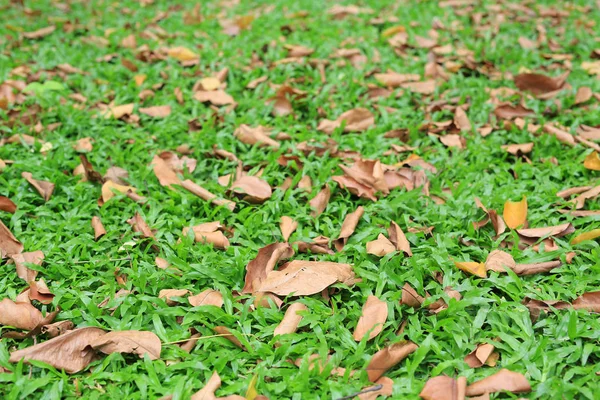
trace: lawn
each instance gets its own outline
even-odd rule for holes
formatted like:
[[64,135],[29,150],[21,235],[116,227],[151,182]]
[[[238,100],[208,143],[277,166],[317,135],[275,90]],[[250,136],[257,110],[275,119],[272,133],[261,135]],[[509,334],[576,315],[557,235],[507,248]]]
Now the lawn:
[[2,1],[0,5],[0,302],[0,398],[5,399],[343,399],[359,398],[432,399],[490,398],[595,399],[600,384],[600,246],[600,182],[600,39],[597,1],[413,1],[367,0],[356,2],[230,0],[193,2],[159,0],[89,1]]

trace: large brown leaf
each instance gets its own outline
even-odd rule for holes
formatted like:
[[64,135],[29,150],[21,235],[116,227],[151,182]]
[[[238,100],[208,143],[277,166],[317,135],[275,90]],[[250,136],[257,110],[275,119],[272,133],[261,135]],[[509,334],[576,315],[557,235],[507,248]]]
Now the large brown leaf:
[[280,260],[290,258],[294,253],[292,247],[287,243],[274,243],[261,248],[258,252],[256,258],[249,262],[246,268],[245,284],[242,293],[253,293],[257,291],[266,278],[268,273],[274,270],[275,267]]
[[334,132],[335,129],[341,126],[345,122],[344,132],[362,132],[374,125],[375,121],[374,115],[368,110],[364,108],[356,108],[345,112],[339,116],[335,121],[325,119],[320,122],[317,128],[317,130],[330,134]]
[[12,326],[18,329],[31,330],[33,329],[44,319],[42,314],[39,310],[29,303],[15,302],[5,297],[0,303],[0,325]]
[[298,314],[298,312],[305,311],[308,309],[304,304],[296,302],[290,305],[286,311],[284,317],[280,323],[275,329],[273,335],[275,336],[284,334],[288,334],[296,332],[299,324],[303,317],[303,316]]
[[361,341],[366,336],[368,336],[367,340],[370,340],[377,336],[382,330],[388,316],[388,307],[386,302],[380,300],[375,296],[369,296],[363,307],[361,317],[360,317],[355,330],[353,336],[356,341]]
[[280,270],[274,270],[268,273],[258,290],[260,292],[270,292],[278,295],[285,296],[289,295],[300,296],[312,295],[319,292],[333,284],[338,282],[350,285],[354,283],[355,277],[351,265],[332,262],[327,262],[295,260],[283,265]]
[[546,75],[534,73],[525,73],[517,75],[514,78],[515,85],[522,91],[528,91],[537,96],[550,93],[561,89],[565,86],[566,80],[570,72],[567,72],[555,78],[546,76]]
[[344,220],[342,225],[340,234],[338,238],[333,242],[335,247],[337,251],[341,251],[346,244],[349,237],[353,234],[360,219],[364,213],[364,209],[362,206],[358,206],[354,212],[347,214]]
[[74,330],[42,343],[20,350],[11,353],[9,362],[17,362],[24,358],[25,361],[34,360],[44,362],[58,369],[62,369],[69,373],[76,373],[86,368],[96,357],[96,353],[91,347],[91,343],[98,338],[106,334],[102,329],[91,327],[88,327]]
[[419,395],[423,400],[464,400],[465,398],[467,379],[464,377],[459,377],[457,380],[444,375],[435,377],[429,379],[426,383]]
[[96,350],[106,354],[117,353],[132,353],[136,354],[142,359],[146,353],[153,360],[160,358],[161,348],[161,342],[157,335],[151,332],[130,330],[128,331],[113,331],[109,332],[104,335],[95,338],[90,342],[90,346]]
[[367,371],[368,377],[371,382],[376,382],[386,371],[399,363],[418,348],[416,344],[410,341],[406,341],[397,343],[384,348],[374,354],[366,369]]
[[11,255],[21,253],[23,249],[23,245],[17,240],[9,229],[0,220],[0,259],[4,258]]
[[481,395],[485,393],[492,393],[506,391],[514,393],[531,392],[531,387],[528,381],[522,374],[505,369],[501,369],[500,371],[494,374],[467,386],[466,393],[467,396],[474,396]]

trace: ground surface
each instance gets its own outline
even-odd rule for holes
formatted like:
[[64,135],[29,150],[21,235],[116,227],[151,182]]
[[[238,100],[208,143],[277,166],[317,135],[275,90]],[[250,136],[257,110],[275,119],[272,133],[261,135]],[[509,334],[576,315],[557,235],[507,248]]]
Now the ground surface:
[[[599,387],[599,318],[584,308],[551,310],[532,320],[524,298],[571,301],[600,287],[600,250],[595,240],[571,245],[574,236],[600,227],[599,216],[579,216],[558,212],[573,206],[555,194],[573,186],[596,186],[598,172],[584,167],[584,158],[593,150],[582,144],[566,145],[551,134],[493,115],[499,101],[523,102],[536,126],[550,123],[573,134],[580,125],[600,125],[597,96],[575,105],[575,92],[584,86],[599,94],[600,80],[585,62],[594,62],[600,19],[595,2],[473,2],[473,6],[424,2],[365,1],[346,15],[326,13],[335,3],[306,1],[204,3],[196,16],[189,1],[26,2],[25,7],[2,3],[0,81],[40,82],[24,92],[8,89],[16,98],[4,103],[0,128],[4,140],[20,133],[35,136],[38,142],[11,140],[0,147],[0,160],[11,160],[0,174],[0,193],[18,206],[14,213],[0,211],[0,218],[28,252],[41,250],[46,257],[38,273],[55,297],[47,306],[33,300],[33,306],[45,312],[61,308],[55,320],[112,330],[153,331],[163,344],[159,360],[116,353],[105,356],[75,375],[46,366],[8,362],[10,352],[33,345],[33,338],[0,340],[0,398],[108,398],[145,399],[170,395],[183,400],[202,388],[215,370],[224,382],[216,395],[245,394],[255,375],[257,392],[271,399],[341,398],[370,386],[365,370],[374,352],[408,339],[420,347],[384,375],[393,380],[393,398],[416,398],[428,379],[439,375],[464,376],[471,383],[505,368],[525,375],[533,390],[525,398],[595,398]],[[247,264],[268,244],[284,241],[279,228],[280,217],[288,216],[299,223],[289,242],[310,241],[321,235],[336,240],[346,215],[362,205],[365,212],[343,250],[329,255],[297,252],[291,259],[350,263],[360,282],[350,286],[337,283],[328,300],[320,294],[285,298],[282,309],[252,306],[252,294],[241,294]],[[413,153],[438,169],[426,172],[428,190],[395,187],[375,201],[355,196],[331,179],[343,174],[338,165],[353,163],[342,150],[398,168]],[[506,200],[527,199],[529,228],[572,223],[576,231],[539,247],[520,246],[520,236],[509,228],[498,237],[491,224],[475,230],[474,225],[486,215],[475,204],[475,198],[501,215]],[[208,203],[182,188],[161,186],[150,164],[155,154],[187,145],[197,168],[178,175],[238,204],[234,211]],[[143,206],[120,193],[100,207],[101,183],[83,182],[71,172],[82,162],[73,146],[81,138],[94,139],[86,158],[101,175],[114,165],[129,172],[124,181],[148,200]],[[490,252],[503,247],[519,264],[561,260],[562,266],[549,272],[526,276],[488,271],[486,279],[458,270],[453,261],[484,262]],[[213,146],[236,154],[249,175],[259,174],[274,190],[263,204],[252,204],[227,191],[216,179],[235,172],[237,162],[213,156]],[[352,336],[369,294],[387,302],[388,314],[382,332],[370,341],[355,341]],[[516,87],[513,76],[526,71],[556,77],[569,69],[568,86],[546,100]],[[194,99],[194,83],[228,67],[229,72],[219,83],[238,105],[212,106]],[[367,129],[346,133],[339,126],[329,135],[316,129],[324,118],[332,120],[355,107],[366,107],[376,119]],[[367,253],[366,244],[386,232],[392,220],[405,231],[413,256],[397,250],[381,257]],[[391,86],[374,75],[389,70],[436,82],[433,94],[395,87],[370,99],[369,88]],[[158,294],[162,289],[219,290],[224,306],[191,306],[183,295],[172,307]],[[219,220],[231,245],[225,251],[182,235],[182,228]],[[278,149],[246,144],[233,135],[241,125],[272,127],[271,134],[288,133]],[[6,257],[0,265],[0,298],[14,299],[27,285]],[[308,307],[296,333],[274,339],[273,332],[294,300]],[[499,356],[496,367],[469,368],[463,358],[481,343],[493,343]],[[438,313],[399,304],[406,282],[427,299],[426,305],[442,297],[449,306]],[[283,83],[307,93],[291,98],[292,113],[278,116],[269,100]],[[302,153],[296,144],[310,140],[324,144],[329,137],[337,142],[339,151]],[[309,201],[328,183],[332,195],[324,212],[313,218]],[[47,202],[22,176],[22,171],[56,186]],[[471,126],[423,126],[430,121],[452,121],[458,106],[464,108]],[[155,239],[146,239],[126,222],[138,212],[154,232]],[[119,119],[103,117],[107,107],[135,103],[133,112]],[[501,145],[534,142],[532,151],[524,156],[509,154]],[[220,20],[253,15],[237,22],[242,28],[235,37],[226,34]],[[171,105],[171,113],[162,119],[146,115],[139,107]],[[245,351],[215,333],[214,326],[225,326],[243,342]],[[302,60],[289,59],[286,43],[315,50]],[[192,327],[203,336],[188,354],[176,344],[190,337]],[[176,45],[197,54],[186,67],[177,60]],[[90,219],[99,216],[107,232],[95,242]],[[51,25],[57,30],[37,39],[23,34]],[[282,153],[298,156],[302,166],[277,162]],[[326,368],[309,368],[312,354],[329,361]],[[448,147],[437,137],[451,134],[461,147]],[[392,129],[406,129],[403,139],[382,137]],[[295,187],[304,175],[313,181],[308,191]],[[343,48],[356,49],[349,58],[331,56]],[[460,292],[461,300],[449,299],[444,287]],[[166,270],[156,267],[157,255],[171,264]],[[406,144],[415,150],[398,153],[391,147]],[[268,79],[252,89],[245,86],[262,76]],[[290,190],[279,189],[287,177],[294,179]],[[155,94],[141,101],[139,93],[147,88]],[[581,209],[600,209],[593,198]],[[29,111],[28,125],[14,120]],[[489,91],[510,87],[507,97]],[[347,370],[341,377],[330,372],[336,366]],[[137,73],[123,65],[122,58],[136,65]],[[122,40],[131,34],[137,41],[130,46]],[[146,79],[137,86],[134,76],[144,74]]]

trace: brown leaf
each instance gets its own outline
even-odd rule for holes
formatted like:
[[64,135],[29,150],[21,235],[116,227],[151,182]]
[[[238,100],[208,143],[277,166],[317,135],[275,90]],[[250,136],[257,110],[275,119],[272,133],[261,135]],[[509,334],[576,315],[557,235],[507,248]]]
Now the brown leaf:
[[129,178],[129,175],[127,171],[123,169],[118,167],[113,166],[108,169],[103,177],[104,180],[110,180],[120,185],[127,185],[127,182],[125,180]]
[[39,310],[29,303],[15,302],[5,297],[0,303],[0,325],[12,326],[18,329],[31,330],[35,328],[43,319],[43,315]]
[[459,262],[455,261],[454,263],[456,267],[465,272],[478,276],[482,278],[486,278],[487,277],[485,264],[476,262]]
[[217,372],[215,370],[210,378],[203,388],[191,396],[190,400],[216,400],[217,398],[215,394],[216,390],[220,388],[221,384],[221,380]]
[[11,255],[10,257],[15,264],[17,275],[22,279],[27,282],[34,281],[37,276],[38,271],[29,269],[26,264],[29,263],[37,265],[41,265],[44,259],[44,253],[38,250],[38,251],[15,254]]
[[418,348],[416,344],[410,341],[403,341],[384,348],[374,354],[371,360],[366,368],[369,380],[372,382],[376,382],[386,371],[399,363]]
[[506,268],[514,270],[516,264],[514,258],[509,254],[503,251],[499,250],[493,250],[488,256],[485,262],[485,268],[489,271],[493,271],[501,273],[506,272]]
[[215,325],[214,330],[217,334],[221,335],[235,345],[243,350],[246,350],[244,346],[231,332],[227,327],[223,326],[216,326]]
[[131,225],[134,231],[141,233],[144,238],[155,238],[154,234],[139,212],[136,212],[135,216],[126,221]]
[[367,335],[367,341],[372,339],[378,335],[382,330],[388,316],[388,306],[386,302],[380,300],[375,296],[369,296],[363,307],[361,316],[358,322],[353,335],[355,341],[360,341]]
[[529,50],[538,48],[538,46],[537,42],[531,40],[525,37],[521,36],[517,39],[519,44],[523,49]]
[[457,134],[445,134],[447,135],[440,136],[439,139],[445,146],[450,147],[456,147],[460,149],[462,149],[466,148],[466,139]]
[[533,142],[528,142],[530,143],[517,144],[503,145],[500,147],[509,153],[514,155],[521,156],[524,154],[532,153],[531,152],[533,148],[534,144]]
[[32,300],[36,300],[44,304],[51,304],[55,296],[49,289],[43,279],[38,280],[40,281],[29,281],[29,298]]
[[45,201],[49,200],[52,194],[55,187],[53,183],[46,181],[42,181],[33,179],[32,174],[28,172],[24,172],[20,175],[25,179],[33,186],[44,199]]
[[373,114],[368,110],[364,108],[357,108],[347,111],[340,115],[337,119],[333,121],[325,119],[320,122],[317,128],[317,130],[330,134],[334,132],[335,129],[341,126],[345,123],[344,132],[361,132],[366,130],[375,124],[375,119]]
[[504,220],[506,224],[510,229],[514,229],[525,224],[527,216],[527,210],[528,210],[526,197],[524,196],[520,201],[514,202],[507,200],[504,205],[503,216]]
[[109,112],[105,115],[105,118],[111,118],[120,119],[124,117],[128,116],[132,114],[134,109],[134,103],[130,103],[128,104],[116,106],[110,106],[108,109]]
[[334,176],[331,178],[341,186],[339,187],[345,188],[351,193],[359,197],[365,198],[369,199],[373,201],[377,201],[377,197],[375,195],[375,190],[371,187],[363,184],[350,177],[346,176]]
[[462,132],[467,132],[471,130],[471,124],[465,111],[460,107],[456,107],[454,118],[454,123],[458,129],[459,128]]
[[[194,240],[198,243],[210,243],[217,248],[224,249],[228,248],[230,244],[227,238],[222,231],[223,227],[220,222],[216,221],[214,222],[206,223],[191,227],[192,231],[194,232]],[[187,236],[188,232],[191,228],[183,227],[183,235]]]
[[28,39],[39,39],[47,36],[54,32],[56,28],[57,27],[52,25],[30,32],[24,32],[22,36]]
[[170,115],[171,113],[171,106],[165,105],[161,105],[163,106],[156,106],[144,108],[139,108],[138,111],[143,114],[156,118],[164,118]]
[[377,256],[382,257],[397,250],[395,245],[382,234],[379,234],[376,240],[370,241],[366,244],[366,250],[368,254],[372,254]]
[[520,276],[525,275],[530,275],[540,273],[544,273],[559,267],[562,265],[561,261],[556,261],[542,262],[538,263],[526,264],[516,264],[514,268],[512,268],[515,273]]
[[232,96],[231,96],[222,90],[218,90],[204,91],[201,90],[194,93],[194,99],[201,102],[207,102],[217,106],[227,105],[236,103],[235,102]]
[[262,283],[258,289],[259,292],[270,292],[282,296],[292,295],[297,296],[306,296],[321,292],[324,289],[337,282],[344,283],[350,285],[354,283],[355,277],[351,265],[332,262],[327,262],[295,260],[283,265],[280,270],[273,270],[267,273],[266,278]]
[[309,204],[312,210],[311,216],[315,217],[323,213],[327,206],[331,195],[331,190],[329,185],[325,184],[321,191],[312,199],[310,200]]
[[277,149],[281,146],[278,142],[270,138],[268,129],[262,126],[258,126],[254,128],[244,124],[241,124],[234,132],[234,136],[242,142],[251,145],[258,144],[262,147],[265,146],[269,146]]
[[188,48],[180,46],[172,47],[172,48],[168,49],[168,55],[182,63],[185,63],[198,60],[199,56]]
[[408,257],[412,256],[412,252],[410,246],[410,244],[401,228],[392,220],[388,229],[388,233],[389,239],[395,246],[396,250],[404,252]]
[[600,312],[600,291],[595,292],[591,292],[585,293],[576,299],[572,303],[572,307],[575,309],[582,309],[597,313]]
[[[393,380],[387,377],[382,377],[375,382],[376,386],[374,386],[363,389],[362,393],[358,395],[359,400],[375,400],[379,398],[378,396],[391,396],[393,392]],[[376,390],[368,390],[371,389],[376,389],[377,385],[381,385],[382,387]]]
[[587,155],[584,161],[584,167],[590,170],[599,171],[600,171],[600,157],[598,152],[594,151],[593,152]]
[[558,128],[554,126],[550,123],[546,123],[543,127],[544,131],[550,134],[555,136],[559,141],[568,145],[573,146],[577,143],[574,136],[568,132],[562,129]]
[[285,44],[284,47],[287,51],[287,56],[290,57],[305,57],[310,55],[314,53],[314,49],[305,47],[305,46],[289,44]]
[[159,298],[165,298],[165,303],[169,306],[174,306],[179,302],[175,298],[179,297],[183,297],[189,294],[191,292],[186,289],[162,289],[159,293]]
[[492,344],[478,344],[476,348],[470,353],[465,357],[464,361],[472,368],[478,368],[482,366],[487,363],[495,348]]
[[362,206],[358,206],[354,212],[347,214],[343,222],[340,233],[339,237],[333,243],[337,251],[341,251],[346,244],[349,238],[354,232],[359,221],[364,213],[364,209]]
[[201,306],[210,305],[221,308],[223,304],[223,297],[220,291],[209,289],[207,289],[202,292],[196,295],[190,296],[188,298],[189,303],[193,306]]
[[59,336],[66,333],[74,328],[74,324],[70,321],[65,320],[49,324],[46,324],[41,327],[41,333],[46,335],[51,338]]
[[246,86],[247,89],[255,89],[259,84],[264,82],[268,80],[268,76],[262,76],[249,82]]
[[403,305],[406,305],[410,307],[416,308],[420,308],[425,299],[417,293],[411,285],[407,283],[405,283],[402,288],[401,301],[400,303]]
[[515,84],[521,91],[528,91],[537,96],[560,90],[565,86],[566,80],[570,72],[567,72],[555,78],[540,74],[532,73],[526,73],[520,74],[514,77]]
[[301,253],[326,254],[334,254],[331,248],[329,243],[330,241],[328,237],[322,236],[318,236],[310,242],[299,241],[292,243],[298,247],[298,252]]
[[304,304],[296,302],[290,305],[286,311],[284,316],[282,320],[279,324],[275,329],[273,335],[276,336],[278,335],[295,333],[301,320],[302,320],[303,316],[298,314],[298,312],[306,311],[308,308]]
[[13,213],[16,211],[17,207],[15,203],[7,197],[3,196],[0,196],[0,210],[6,212]]
[[89,345],[96,339],[106,334],[102,329],[91,327],[87,327],[74,330],[42,343],[20,350],[11,353],[9,361],[14,363],[24,359],[25,361],[32,360],[40,361],[49,364],[58,369],[62,369],[71,374],[76,373],[84,369],[96,358],[96,353]]
[[389,71],[386,73],[378,73],[374,74],[374,78],[380,83],[388,87],[393,88],[400,87],[404,83],[414,81],[418,81],[421,77],[417,74],[403,74],[395,72]]
[[105,354],[118,353],[135,353],[142,359],[147,354],[152,361],[160,358],[161,348],[161,342],[157,335],[151,332],[143,331],[129,330],[127,331],[112,331],[93,339],[89,344],[92,348]]
[[526,108],[520,104],[515,106],[509,103],[503,103],[497,105],[493,113],[499,118],[504,119],[511,119],[519,117],[522,118],[536,115],[535,114],[534,111]]
[[107,180],[103,185],[101,190],[102,196],[101,198],[103,203],[105,203],[109,200],[115,196],[115,191],[126,195],[130,191],[134,193],[138,190],[136,188],[129,186],[117,184],[110,180]]
[[557,237],[561,237],[574,232],[575,230],[572,224],[566,223],[561,225],[545,227],[524,229],[517,229],[517,232],[521,237],[537,239],[548,236]]
[[241,292],[245,294],[257,292],[262,283],[266,278],[268,273],[274,270],[275,267],[280,260],[290,258],[294,253],[292,247],[287,243],[274,243],[261,248],[258,252],[256,258],[249,262],[246,267],[245,285]]
[[450,377],[441,375],[429,379],[426,383],[419,395],[424,400],[465,400],[465,397],[467,381],[466,377],[460,377],[456,380]]
[[236,203],[229,200],[223,199],[218,199],[217,196],[200,186],[190,180],[184,180],[181,184],[181,186],[193,194],[197,196],[218,206],[225,206],[231,211],[235,210]]
[[243,195],[243,199],[251,203],[262,203],[272,196],[272,190],[269,184],[256,176],[245,175],[237,178],[231,185],[231,190],[235,193]]
[[574,103],[576,105],[584,103],[588,101],[593,97],[593,93],[591,88],[584,86],[583,87],[579,87],[577,91],[575,96]]
[[91,223],[94,231],[94,239],[97,240],[106,234],[106,231],[102,223],[102,222],[98,216],[93,216],[92,219]]
[[299,224],[290,217],[286,216],[282,216],[280,220],[280,228],[284,241],[287,242],[292,233],[297,229],[298,225]]
[[162,186],[181,185],[181,181],[178,177],[176,172],[170,167],[164,159],[156,155],[153,159],[151,163],[154,173],[159,180],[159,182]]
[[91,152],[93,149],[93,144],[94,140],[89,137],[85,137],[80,139],[73,145],[74,149],[78,152]]
[[466,394],[468,396],[474,396],[486,393],[493,393],[506,391],[514,393],[531,392],[531,387],[528,381],[522,374],[505,369],[501,369],[500,371],[468,386],[467,385]]

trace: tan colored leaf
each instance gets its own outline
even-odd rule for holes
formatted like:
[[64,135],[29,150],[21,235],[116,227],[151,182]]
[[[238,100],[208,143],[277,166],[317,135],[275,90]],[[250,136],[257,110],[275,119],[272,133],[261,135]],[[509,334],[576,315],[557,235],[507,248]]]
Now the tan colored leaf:
[[24,32],[22,36],[28,39],[39,39],[47,36],[54,32],[56,28],[57,27],[52,25],[30,32]]
[[0,211],[4,211],[6,212],[13,213],[16,211],[17,207],[15,203],[7,197],[3,196],[0,196]]
[[503,251],[499,250],[493,250],[488,256],[485,262],[485,266],[486,270],[491,271],[499,272],[501,273],[506,272],[506,268],[514,270],[516,264],[514,258],[509,254]]
[[600,171],[600,157],[598,152],[594,151],[593,152],[586,156],[585,160],[584,161],[584,167],[590,170],[599,171]]
[[231,96],[222,90],[218,90],[204,91],[201,90],[194,93],[193,98],[200,102],[208,102],[216,106],[219,106],[233,104],[235,103],[235,101],[232,96]]
[[600,312],[600,290],[595,292],[588,292],[575,299],[572,303],[572,307],[575,309],[582,309],[597,313]]
[[118,353],[130,353],[137,354],[141,359],[147,354],[152,361],[160,358],[161,348],[161,342],[157,335],[151,332],[145,331],[127,330],[129,331],[112,331],[93,339],[90,344],[92,348],[105,354]]
[[377,240],[369,241],[366,245],[366,249],[368,254],[372,254],[377,256],[382,257],[397,250],[395,245],[382,234],[379,234]]
[[155,262],[156,266],[160,269],[166,270],[170,265],[170,264],[166,259],[159,257],[155,257]]
[[358,322],[353,335],[355,341],[361,341],[366,335],[368,340],[370,340],[377,336],[382,330],[388,316],[388,307],[386,302],[380,300],[375,296],[369,296],[363,307],[361,316]]
[[302,320],[303,316],[298,314],[298,312],[305,311],[308,309],[304,304],[296,302],[290,305],[286,311],[284,316],[282,320],[279,325],[275,328],[273,336],[295,333],[301,320]]
[[465,272],[478,276],[482,278],[486,278],[487,276],[486,271],[486,267],[484,263],[472,262],[459,262],[455,261],[454,263],[456,267]]
[[113,166],[108,169],[103,177],[106,180],[110,180],[120,185],[127,185],[127,182],[125,180],[129,178],[129,175],[127,171],[123,169],[118,167]]
[[406,305],[410,307],[416,308],[420,308],[425,299],[417,293],[411,285],[407,283],[405,283],[402,288],[401,304]]
[[199,56],[191,50],[185,47],[177,46],[178,47],[173,47],[168,50],[168,55],[173,58],[181,62],[186,62],[193,61],[199,59]]
[[234,136],[242,142],[251,145],[258,144],[261,146],[269,146],[275,148],[280,148],[280,143],[270,138],[268,129],[262,126],[258,126],[254,128],[244,124],[241,124],[234,132]]
[[[385,397],[393,395],[393,380],[387,377],[382,377],[373,383],[377,384],[374,386],[363,389],[362,393],[358,395],[359,400],[375,400],[379,398],[378,396],[383,396]],[[375,390],[368,390],[371,389],[375,389],[379,385],[383,386],[379,389]]]
[[104,116],[107,118],[111,118],[120,119],[124,117],[128,116],[132,114],[134,109],[134,104],[132,103],[131,103],[123,105],[109,107],[108,110],[109,112]]
[[242,349],[242,350],[246,350],[244,346],[231,332],[227,327],[223,326],[215,326],[214,328],[215,332],[223,337],[228,340],[236,346]]
[[467,386],[466,393],[467,396],[474,396],[486,393],[493,393],[506,391],[514,393],[531,392],[531,387],[528,381],[522,374],[505,369],[502,369],[494,374]]
[[520,104],[515,106],[509,103],[503,103],[496,106],[494,113],[498,118],[505,119],[521,118],[533,116],[535,115],[534,111],[526,108]]
[[384,348],[374,354],[371,360],[366,368],[369,380],[372,382],[376,382],[386,371],[399,363],[418,348],[416,344],[410,341],[403,341]]
[[78,140],[74,145],[74,149],[78,152],[91,152],[93,149],[93,144],[94,140],[93,139],[89,137],[85,137]]
[[241,293],[252,293],[257,292],[262,283],[266,278],[268,273],[274,270],[277,264],[280,260],[290,258],[294,253],[292,247],[287,243],[274,243],[261,248],[258,252],[256,258],[249,262],[246,267],[245,285]]
[[578,244],[584,241],[596,239],[596,238],[600,237],[600,229],[593,229],[593,230],[579,234],[571,240],[571,244],[574,245]]
[[567,72],[555,78],[540,74],[534,73],[525,73],[517,75],[514,78],[515,85],[522,91],[528,91],[537,96],[562,89],[570,72]]
[[529,50],[538,48],[538,46],[537,42],[531,40],[525,37],[521,36],[517,39],[519,44],[523,49]]
[[259,292],[270,292],[282,296],[292,295],[297,296],[306,296],[321,292],[324,289],[337,282],[344,283],[350,285],[354,283],[355,277],[351,265],[332,262],[306,261],[295,260],[283,265],[280,270],[273,270],[267,273],[266,278],[262,283],[258,289]]
[[515,229],[520,226],[524,225],[526,222],[528,208],[527,204],[527,200],[525,196],[518,202],[513,202],[509,200],[505,202],[504,206],[503,215],[504,220],[507,226],[511,229]]
[[221,380],[217,372],[215,370],[210,378],[203,388],[191,396],[190,400],[216,400],[217,398],[215,394],[216,390],[220,388],[221,384]]
[[585,61],[581,63],[581,68],[589,74],[592,75],[596,75],[600,76],[600,60],[596,61]]
[[164,298],[167,305],[172,306],[176,305],[179,301],[174,298],[180,297],[184,297],[190,293],[190,291],[186,289],[162,289],[159,293],[159,298]]
[[517,233],[521,236],[527,238],[533,238],[537,239],[548,236],[557,237],[561,237],[574,232],[574,228],[572,224],[566,222],[565,224],[554,226],[536,228],[522,229],[517,229]]
[[12,326],[18,329],[31,330],[35,328],[43,319],[42,313],[32,305],[28,303],[19,302],[15,302],[5,297],[0,303],[0,325]]
[[180,185],[181,181],[178,177],[175,171],[168,165],[166,161],[157,155],[153,159],[151,163],[154,173],[159,180],[159,183],[163,186]]
[[467,381],[466,377],[460,377],[456,380],[450,377],[441,375],[429,379],[426,383],[419,395],[424,400],[465,400],[466,389]]
[[325,184],[321,191],[312,199],[310,200],[309,204],[312,210],[311,216],[315,217],[319,215],[327,208],[331,194],[331,190],[329,185]]
[[328,237],[322,236],[318,236],[309,242],[301,241],[293,242],[298,248],[298,253],[328,254],[334,254],[330,247],[330,241]]
[[223,297],[220,291],[209,289],[207,289],[202,292],[198,294],[193,296],[189,296],[188,299],[189,303],[193,306],[210,305],[221,308],[223,304]]
[[198,83],[199,87],[204,91],[212,91],[217,89],[221,86],[222,82],[222,81],[215,77],[208,77],[201,79]]
[[391,221],[390,226],[388,230],[389,241],[393,243],[398,251],[403,251],[408,257],[412,256],[412,252],[410,246],[410,244],[401,228],[393,221]]
[[225,206],[232,212],[235,208],[236,203],[229,200],[223,199],[218,199],[217,196],[200,186],[190,180],[184,180],[181,184],[181,186],[193,194],[197,196],[218,206]]
[[357,181],[353,178],[346,176],[333,176],[332,179],[339,184],[342,188],[346,188],[351,193],[359,197],[365,198],[369,199],[373,201],[377,201],[377,197],[375,195],[375,190],[371,187],[361,183]]
[[148,116],[156,118],[164,118],[170,115],[171,113],[171,106],[165,105],[161,105],[163,106],[156,106],[144,108],[139,108],[139,112]]
[[390,71],[386,73],[378,73],[374,74],[374,78],[380,83],[388,87],[394,88],[399,87],[404,83],[414,81],[418,81],[421,77],[417,74],[403,74]]
[[96,357],[96,352],[89,346],[94,340],[106,334],[102,329],[91,327],[87,327],[74,330],[49,340],[24,349],[12,352],[9,361],[14,363],[24,359],[25,361],[32,360],[40,361],[49,364],[58,369],[62,369],[71,374],[76,373],[86,368]]
[[408,82],[401,84],[401,87],[409,90],[415,93],[427,95],[434,93],[436,88],[436,84],[435,80],[429,80],[425,81],[413,82]]
[[314,49],[305,47],[305,46],[289,44],[285,44],[284,47],[287,51],[288,52],[287,56],[290,57],[305,57],[310,55],[314,53]]
[[92,219],[91,223],[94,231],[94,239],[97,240],[106,234],[106,231],[102,223],[102,222],[98,216],[93,216]]
[[591,88],[584,86],[583,87],[579,87],[576,93],[574,103],[576,105],[584,103],[588,101],[593,97],[593,93]]
[[55,296],[49,289],[43,279],[38,280],[40,281],[29,281],[29,298],[32,300],[36,300],[44,304],[51,304]]
[[599,186],[593,187],[583,191],[579,193],[581,193],[579,196],[572,200],[573,203],[575,203],[575,207],[576,209],[580,209],[584,207],[585,205],[585,201],[589,199],[592,199],[600,195],[600,184]]
[[491,344],[486,343],[484,344],[478,344],[475,350],[474,350],[465,357],[464,361],[472,368],[478,368],[486,364],[489,358],[494,351],[495,347]]
[[337,119],[333,121],[325,119],[320,122],[317,128],[317,130],[330,134],[337,128],[341,126],[345,123],[344,128],[344,132],[361,132],[366,130],[375,124],[375,119],[373,114],[368,110],[364,108],[357,108],[347,111],[340,115]]
[[32,174],[28,172],[22,172],[22,177],[28,181],[38,192],[44,199],[45,201],[49,200],[52,194],[55,187],[53,183],[46,181],[37,180],[33,179]]
[[544,131],[550,134],[555,136],[559,141],[568,145],[573,146],[577,143],[574,136],[568,132],[562,129],[556,127],[550,123],[546,123],[543,127]]
[[531,153],[531,152],[533,148],[534,144],[533,142],[529,142],[529,143],[518,144],[502,145],[501,148],[508,152],[508,153],[519,156],[525,154]]
[[264,82],[268,80],[268,76],[262,76],[249,82],[246,86],[247,89],[255,89],[259,84]]
[[466,113],[461,107],[457,107],[455,111],[454,120],[454,124],[463,132],[467,132],[471,130],[471,124]]
[[256,176],[245,175],[237,178],[231,185],[231,189],[234,193],[242,195],[245,200],[251,203],[262,203],[271,197],[272,193],[272,190],[269,184],[265,181]]
[[45,257],[43,252],[38,250],[39,251],[28,252],[16,254],[11,255],[10,257],[15,264],[17,275],[26,282],[34,281],[37,276],[38,271],[29,269],[26,264],[29,263],[37,265],[41,265]]
[[354,212],[347,214],[343,222],[340,233],[339,237],[333,242],[335,247],[337,251],[341,251],[346,244],[349,238],[354,232],[359,221],[364,213],[364,209],[362,206],[358,206]]
[[126,221],[130,224],[135,232],[141,233],[144,238],[155,238],[154,234],[146,222],[140,214],[136,212],[135,216]]
[[562,265],[561,261],[556,261],[542,262],[538,263],[528,264],[516,264],[514,268],[512,268],[515,273],[520,276],[525,275],[530,275],[540,273],[544,273],[559,267]]
[[292,233],[297,229],[298,225],[299,224],[290,217],[286,216],[282,216],[280,220],[280,228],[284,241],[287,242]]
[[54,323],[43,325],[41,328],[41,333],[46,335],[51,338],[59,336],[66,333],[74,328],[74,324],[70,321],[65,320],[63,321],[59,321]]
[[135,193],[138,190],[135,188],[130,186],[122,185],[116,183],[108,179],[102,186],[101,193],[102,191],[102,199],[105,204],[109,200],[115,196],[115,191],[123,194],[127,194],[130,191]]
[[[213,221],[215,222],[206,223],[195,226],[191,228],[194,233],[194,238],[196,243],[208,243],[213,244],[216,248],[225,249],[229,248],[229,242],[227,238],[222,231],[223,227],[219,221]],[[184,226],[183,231],[183,235],[186,237],[190,228]]]

